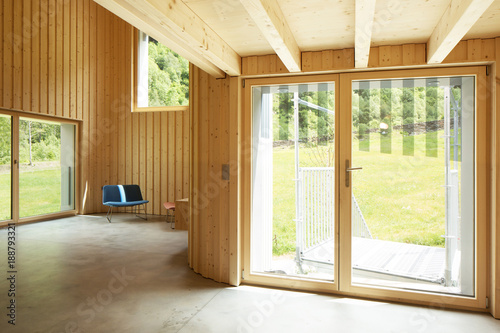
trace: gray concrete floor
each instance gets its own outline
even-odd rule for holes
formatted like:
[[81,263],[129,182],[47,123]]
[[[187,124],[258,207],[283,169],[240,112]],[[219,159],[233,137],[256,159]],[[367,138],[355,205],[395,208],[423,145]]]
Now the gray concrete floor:
[[111,224],[101,216],[82,216],[18,226],[16,230],[16,326],[8,324],[9,289],[7,259],[7,229],[0,229],[0,268],[4,277],[0,282],[0,332],[147,332],[398,332],[500,332],[500,322],[493,319],[489,314],[442,310],[305,293],[244,286],[236,288],[205,279],[187,267],[187,231],[172,230],[169,225],[159,218],[143,221],[130,214],[115,215]]

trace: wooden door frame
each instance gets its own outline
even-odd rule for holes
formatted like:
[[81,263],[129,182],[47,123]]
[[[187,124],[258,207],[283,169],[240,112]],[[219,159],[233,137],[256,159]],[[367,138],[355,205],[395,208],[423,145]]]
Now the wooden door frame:
[[[81,121],[63,118],[55,116],[35,114],[28,112],[4,109],[0,109],[0,114],[11,117],[11,208],[11,220],[0,221],[0,227],[6,226],[10,223],[21,224],[37,222],[52,219],[72,216],[76,215],[80,208],[80,157],[79,153],[80,141],[80,126]],[[36,120],[48,121],[52,122],[70,124],[75,126],[75,142],[75,158],[74,203],[74,209],[66,211],[61,211],[42,215],[26,217],[21,218],[19,212],[19,179],[20,175],[19,168],[19,122],[20,118],[30,118]]]
[[[335,97],[339,94],[339,74],[327,74],[325,75],[289,76],[284,77],[264,78],[246,79],[243,91],[244,101],[248,101],[243,106],[243,133],[242,137],[245,138],[242,149],[243,153],[242,160],[242,188],[246,189],[245,194],[242,198],[242,213],[241,217],[242,221],[242,268],[244,273],[242,282],[256,285],[271,286],[283,288],[296,289],[312,291],[326,292],[330,293],[338,290],[338,271],[335,264],[334,277],[334,281],[308,280],[297,277],[274,277],[264,274],[252,273],[250,267],[250,240],[251,206],[252,162],[253,158],[252,149],[252,87],[259,86],[280,85],[285,84],[290,85],[310,83],[335,82]],[[338,247],[338,211],[339,204],[338,187],[336,187],[335,216],[335,243]],[[335,134],[339,129],[338,120],[340,116],[339,102],[335,100]],[[338,251],[336,251],[335,262],[338,262]],[[335,143],[336,150],[339,148],[337,139]],[[338,184],[338,175],[335,180]]]
[[[250,272],[251,180],[252,153],[242,153],[242,188],[247,190],[242,192],[241,211],[241,224],[243,283],[328,293],[387,301],[392,301],[436,307],[441,307],[479,311],[487,311],[488,281],[490,268],[487,264],[491,258],[488,248],[489,242],[487,231],[490,224],[491,196],[491,185],[488,181],[492,161],[490,154],[492,142],[491,124],[492,116],[488,91],[489,83],[486,77],[486,66],[468,66],[466,67],[454,67],[351,72],[339,74],[310,75],[247,79],[243,90],[242,145],[242,152],[251,152],[252,124],[251,86],[260,85],[308,83],[326,81],[335,81],[336,99],[335,105],[336,119],[335,129],[337,137],[342,139],[336,140],[337,155],[336,160],[336,182],[340,188],[336,190],[338,206],[335,227],[337,253],[335,259],[335,282],[310,281],[294,277],[278,278]],[[351,80],[425,77],[436,76],[460,76],[464,75],[476,75],[476,96],[485,98],[476,98],[476,128],[485,128],[485,131],[476,131],[476,213],[476,290],[475,297],[452,296],[427,292],[402,290],[393,288],[356,286],[351,285],[351,250],[350,201],[341,198],[350,198],[351,190],[339,182],[337,178],[345,173],[345,165],[339,162],[347,158],[351,161]]]

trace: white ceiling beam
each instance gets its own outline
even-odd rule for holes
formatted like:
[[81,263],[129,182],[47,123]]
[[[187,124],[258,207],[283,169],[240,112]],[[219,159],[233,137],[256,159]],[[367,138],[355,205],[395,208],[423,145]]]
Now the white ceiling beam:
[[488,8],[494,0],[452,0],[439,21],[429,39],[427,45],[428,56],[427,61],[430,64],[441,63],[472,27]]
[[368,66],[369,55],[371,43],[373,26],[375,11],[375,6],[376,0],[356,0],[355,3],[355,68],[367,68]]
[[217,78],[225,77],[225,73],[231,76],[241,75],[241,57],[188,7],[182,1],[176,0],[93,0],[140,30],[150,35],[198,67]]
[[245,8],[283,63],[290,72],[301,72],[301,52],[290,28],[277,1],[278,0],[239,0]]

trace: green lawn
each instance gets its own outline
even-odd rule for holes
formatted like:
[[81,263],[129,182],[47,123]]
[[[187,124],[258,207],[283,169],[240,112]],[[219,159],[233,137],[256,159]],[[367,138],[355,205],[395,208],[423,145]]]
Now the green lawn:
[[296,226],[294,221],[296,212],[295,209],[295,181],[294,183],[295,173],[294,150],[292,146],[291,148],[275,148],[273,154],[274,163],[273,166],[273,233],[274,237],[273,248],[273,254],[279,255],[295,251],[296,241]]
[[[61,173],[60,168],[52,168],[39,170],[35,169],[31,170],[22,170],[20,177],[20,216],[25,217],[46,214],[60,211],[61,207]],[[10,219],[10,173],[2,173],[0,176],[0,220]]]
[[[437,157],[426,157],[426,134],[415,135],[413,156],[403,156],[403,135],[393,132],[390,154],[380,152],[380,134],[372,132],[370,139],[370,152],[357,150],[359,143],[354,138],[352,166],[362,166],[363,170],[353,174],[353,192],[373,237],[378,239],[434,246],[444,246],[444,228],[445,224],[444,197],[444,159],[443,130],[427,138],[427,142],[438,141]],[[273,255],[281,255],[295,251],[295,193],[294,148],[275,148],[273,168],[274,178],[273,189],[274,193],[273,230],[274,234]]]
[[393,135],[392,154],[380,153],[380,143],[379,134],[371,133],[370,152],[353,150],[353,165],[363,167],[362,172],[356,172],[353,176],[353,193],[358,203],[373,237],[378,239],[434,246],[444,246],[444,229],[445,223],[444,154],[443,133],[441,130],[436,137],[428,137],[432,141],[438,140],[437,157],[427,157],[425,153],[426,143],[426,134],[414,136],[414,145],[413,156],[402,156],[402,135],[398,134]]

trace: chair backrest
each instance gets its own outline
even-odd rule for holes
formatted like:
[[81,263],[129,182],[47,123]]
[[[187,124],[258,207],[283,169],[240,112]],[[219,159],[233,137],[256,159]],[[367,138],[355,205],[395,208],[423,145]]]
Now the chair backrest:
[[110,202],[122,202],[122,200],[120,192],[118,185],[106,185],[102,187],[103,191],[103,197],[102,201],[103,203]]
[[141,201],[143,200],[140,188],[138,185],[104,185],[103,188],[103,203],[108,202],[122,202]]
[[143,199],[141,191],[139,185],[123,185],[124,193],[125,193],[126,201],[142,201]]

